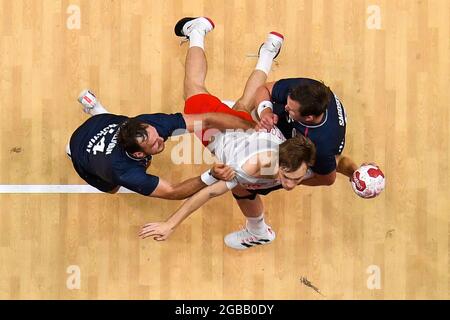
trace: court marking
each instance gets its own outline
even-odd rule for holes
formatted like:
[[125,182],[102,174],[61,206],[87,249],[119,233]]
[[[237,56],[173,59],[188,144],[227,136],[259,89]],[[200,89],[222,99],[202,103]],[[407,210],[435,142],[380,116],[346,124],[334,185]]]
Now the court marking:
[[[96,193],[103,194],[107,194],[91,186],[87,185],[38,185],[29,184],[25,185],[0,185],[0,194],[91,194]],[[132,191],[123,187],[120,187],[118,193],[136,193]]]

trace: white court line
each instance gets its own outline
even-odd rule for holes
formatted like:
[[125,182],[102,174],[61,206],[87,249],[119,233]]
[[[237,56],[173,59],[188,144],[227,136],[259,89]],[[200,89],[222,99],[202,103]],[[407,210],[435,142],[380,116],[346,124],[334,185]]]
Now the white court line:
[[[88,194],[95,193],[106,194],[91,186],[87,185],[0,185],[0,194],[45,194],[49,193],[58,194],[67,194],[65,193],[80,194],[84,193]],[[118,193],[136,193],[132,191],[123,187],[120,187]]]

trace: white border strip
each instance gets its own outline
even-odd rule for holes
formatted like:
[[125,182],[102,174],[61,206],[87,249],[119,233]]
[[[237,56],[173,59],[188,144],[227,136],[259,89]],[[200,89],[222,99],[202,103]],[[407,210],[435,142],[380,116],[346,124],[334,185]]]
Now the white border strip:
[[[105,194],[105,193],[91,186],[87,185],[0,185],[0,194],[45,194],[49,193],[58,194],[65,194],[69,193],[74,194],[87,194],[96,193]],[[121,186],[118,193],[136,193],[132,191]]]

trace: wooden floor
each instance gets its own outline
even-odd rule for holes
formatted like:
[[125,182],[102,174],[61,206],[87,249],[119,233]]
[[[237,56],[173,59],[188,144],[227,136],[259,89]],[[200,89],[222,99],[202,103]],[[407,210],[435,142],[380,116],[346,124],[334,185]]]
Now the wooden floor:
[[[269,79],[298,76],[322,79],[341,98],[348,114],[347,144],[344,152],[359,162],[376,161],[388,177],[385,193],[373,200],[363,200],[354,195],[347,180],[340,176],[332,187],[314,188],[302,187],[290,193],[280,191],[265,198],[268,220],[278,235],[272,245],[241,252],[224,247],[223,236],[243,225],[244,220],[230,194],[214,200],[186,221],[167,242],[143,241],[137,237],[140,224],[166,218],[180,203],[122,194],[0,195],[0,299],[9,299],[406,299],[450,299],[449,252],[450,228],[449,171],[450,5],[449,0],[385,0],[199,1],[136,0],[130,1],[0,0],[0,104],[2,119],[0,130],[0,184],[82,184],[63,151],[69,136],[86,118],[75,99],[81,88],[90,87],[113,113],[132,115],[143,113],[182,111],[182,87],[186,44],[181,48],[172,28],[179,17],[205,15],[214,19],[217,28],[205,39],[209,68],[207,83],[211,92],[224,99],[237,99],[256,62],[255,54],[267,32],[274,30],[284,33],[286,42]],[[154,159],[151,171],[174,182],[197,175],[206,167],[201,165],[172,165],[169,149]],[[81,7],[81,29],[67,29],[68,8],[72,3]],[[67,288],[67,267],[77,265],[81,272],[81,287],[72,291]],[[382,29],[368,29],[367,21],[373,13],[369,5],[379,5]],[[367,286],[371,266],[379,266],[381,289]],[[299,281],[304,276],[323,292],[324,297]]]

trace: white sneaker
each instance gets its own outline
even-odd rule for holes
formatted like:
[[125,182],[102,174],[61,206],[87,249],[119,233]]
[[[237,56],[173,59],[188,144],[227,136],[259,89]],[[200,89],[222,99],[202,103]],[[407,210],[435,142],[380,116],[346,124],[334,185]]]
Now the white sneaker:
[[66,146],[66,153],[69,158],[71,158],[70,141],[69,140],[69,142]]
[[196,18],[190,17],[185,17],[177,22],[174,29],[176,35],[182,37],[189,38],[190,33],[195,30],[202,32],[205,34],[214,29],[215,26],[213,21],[209,18],[205,17],[200,17]]
[[278,56],[281,50],[281,46],[282,46],[284,40],[284,36],[277,32],[273,31],[268,34],[268,35],[265,42],[260,47],[258,55],[260,54],[261,50],[268,50],[268,51],[273,53],[274,55],[274,59]]
[[267,244],[271,243],[275,238],[275,233],[269,226],[265,235],[259,236],[261,235],[256,235],[252,233],[246,228],[242,229],[242,230],[231,233],[225,236],[224,241],[227,246],[233,248],[233,249],[244,250],[255,246]]
[[88,114],[92,115],[91,111],[96,107],[98,102],[96,97],[92,92],[87,89],[84,89],[79,95],[77,100],[81,103],[83,107],[83,111]]

